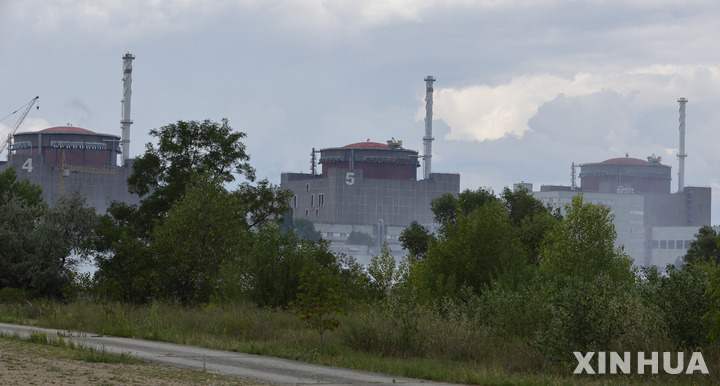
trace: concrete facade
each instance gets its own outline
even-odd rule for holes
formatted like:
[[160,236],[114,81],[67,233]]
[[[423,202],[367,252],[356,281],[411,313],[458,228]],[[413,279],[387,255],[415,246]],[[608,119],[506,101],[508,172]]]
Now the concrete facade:
[[[416,170],[419,165],[417,152],[401,148],[396,141],[388,141],[388,145],[371,142],[352,144],[344,147],[321,149],[320,163],[323,169],[320,174],[304,173],[282,173],[280,188],[292,191],[291,205],[294,219],[304,218],[312,221],[324,239],[331,241],[331,250],[354,256],[362,263],[368,262],[371,256],[379,253],[380,245],[386,242],[394,256],[404,254],[398,239],[401,232],[414,220],[426,227],[433,228],[434,218],[431,208],[431,200],[447,193],[458,196],[460,188],[460,175],[450,173],[432,173],[428,179],[418,180]],[[351,232],[364,232],[376,239],[376,245],[371,247],[345,244]]]
[[362,225],[375,224],[380,221],[389,226],[408,226],[413,220],[428,226],[433,225],[433,216],[430,206],[431,200],[445,193],[459,194],[459,174],[433,173],[430,179],[421,181],[365,178],[363,169],[346,169],[334,168],[328,171],[328,177],[302,173],[282,173],[281,178],[281,188],[292,190],[294,194],[291,204],[294,218],[306,218],[316,223],[345,224]]
[[0,162],[0,171],[13,166],[20,180],[26,179],[42,188],[44,200],[51,204],[64,194],[67,198],[77,191],[86,198],[87,205],[95,208],[98,213],[104,213],[112,201],[119,201],[129,204],[138,204],[140,199],[137,195],[128,193],[127,179],[132,172],[132,160],[122,167],[117,166],[118,144],[119,137],[71,127],[50,128],[39,132],[17,134],[7,161]]

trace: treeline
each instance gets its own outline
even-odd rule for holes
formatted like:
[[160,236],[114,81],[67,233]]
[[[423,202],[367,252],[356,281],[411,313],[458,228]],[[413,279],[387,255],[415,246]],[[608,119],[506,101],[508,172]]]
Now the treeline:
[[[332,253],[311,226],[301,221],[296,228],[288,207],[290,193],[276,189],[266,180],[257,181],[242,141],[246,134],[234,131],[226,121],[181,121],[151,131],[158,145],[148,144],[146,152],[135,161],[128,183],[130,191],[143,197],[138,206],[114,202],[106,213],[98,216],[76,195],[49,206],[42,202],[40,188],[18,179],[11,168],[0,174],[0,299],[40,296],[62,300],[146,304],[156,301],[175,302],[181,306],[251,302],[260,307],[295,310],[320,333],[345,325],[344,344],[354,349],[389,356],[435,356],[446,359],[485,361],[488,351],[516,349],[534,358],[522,370],[574,364],[573,351],[668,351],[704,349],[720,351],[714,341],[720,334],[720,279],[718,237],[710,228],[702,228],[680,267],[636,269],[622,248],[616,248],[612,214],[606,207],[586,203],[579,194],[560,212],[542,205],[526,191],[505,189],[497,196],[491,189],[466,190],[457,196],[443,195],[431,203],[438,228],[433,232],[413,222],[399,238],[409,255],[398,263],[386,249],[365,268],[351,258]],[[77,265],[88,258],[98,266],[93,276],[77,274]],[[451,350],[436,340],[453,341]],[[226,188],[240,178],[235,189]]]

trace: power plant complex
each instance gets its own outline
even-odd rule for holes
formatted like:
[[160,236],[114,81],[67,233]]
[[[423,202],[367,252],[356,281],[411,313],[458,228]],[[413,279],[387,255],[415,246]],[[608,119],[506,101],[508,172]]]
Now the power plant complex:
[[[128,52],[123,58],[123,97],[121,101],[122,113],[122,137],[110,134],[104,134],[73,126],[57,126],[34,132],[15,132],[37,98],[30,104],[9,134],[2,148],[8,148],[8,161],[0,161],[0,171],[12,166],[15,170],[20,180],[26,179],[42,188],[44,201],[53,202],[62,196],[70,196],[77,191],[86,198],[88,205],[95,208],[99,213],[104,213],[112,201],[119,201],[131,204],[139,202],[139,196],[128,193],[127,180],[132,171],[132,160],[129,156],[130,128],[132,121],[130,117],[132,61],[135,57]],[[120,156],[122,163],[117,163]]]
[[[579,188],[575,185],[575,163],[572,167],[571,186],[541,186],[541,190],[532,193],[534,197],[553,207],[561,207],[570,202],[573,196],[581,192],[586,201],[607,206],[611,209],[617,234],[617,244],[624,246],[624,251],[635,260],[636,265],[656,265],[663,269],[668,264],[674,264],[686,253],[700,226],[711,226],[711,187],[685,186],[684,160],[688,156],[685,152],[685,118],[686,98],[678,98],[680,106],[678,187],[675,193],[671,193],[671,167],[661,163],[662,159],[653,155],[644,160],[627,156],[594,163],[579,164],[581,184]],[[531,185],[525,184],[526,189],[532,190]]]
[[[458,195],[460,187],[460,175],[450,173],[433,173],[431,167],[433,83],[436,79],[429,75],[426,80],[426,108],[424,146],[425,154],[419,155],[418,151],[402,148],[402,141],[391,139],[383,143],[368,141],[317,150],[311,149],[311,173],[282,173],[280,188],[291,190],[294,194],[291,205],[295,219],[305,218],[312,221],[325,239],[329,240],[333,250],[350,254],[362,261],[378,251],[380,245],[386,244],[394,254],[402,254],[402,248],[398,240],[401,231],[413,221],[432,228],[434,218],[431,209],[431,200],[447,193]],[[376,241],[376,247],[345,244],[351,232],[361,232],[371,235]],[[423,169],[422,178],[418,178],[418,169],[422,164]],[[317,172],[317,163],[322,164],[322,172]],[[320,154],[318,162],[315,154]]]
[[[413,220],[433,230],[435,225],[431,205],[433,199],[448,193],[457,196],[460,190],[460,175],[456,173],[437,173],[432,170],[433,75],[424,78],[426,87],[423,153],[402,147],[402,141],[391,138],[379,142],[367,141],[311,150],[310,173],[282,173],[280,187],[294,192],[290,203],[294,220],[305,219],[312,221],[324,239],[329,240],[334,251],[353,255],[361,262],[378,253],[381,245],[386,244],[395,256],[405,254],[397,238]],[[572,164],[570,186],[542,185],[539,191],[532,191],[532,183],[519,183],[514,187],[527,189],[533,196],[549,206],[561,208],[582,192],[585,201],[605,205],[611,209],[618,237],[617,241],[638,265],[657,265],[662,268],[677,261],[685,253],[699,228],[711,222],[711,187],[685,186],[685,118],[686,98],[678,98],[680,109],[678,187],[676,192],[671,192],[671,167],[662,163],[661,157],[633,158],[628,155],[599,162]],[[0,149],[8,149],[8,160],[0,162],[0,171],[12,166],[20,178],[41,186],[45,201],[50,202],[79,191],[100,214],[115,200],[135,205],[141,198],[128,192],[127,179],[131,173],[133,160],[129,153],[131,114],[132,54],[123,55],[123,93],[121,103],[121,136],[65,125],[32,132],[15,132],[38,98],[31,100]],[[352,232],[366,233],[374,239],[373,245],[350,245],[347,240]],[[579,167],[580,186],[576,185],[576,171]]]

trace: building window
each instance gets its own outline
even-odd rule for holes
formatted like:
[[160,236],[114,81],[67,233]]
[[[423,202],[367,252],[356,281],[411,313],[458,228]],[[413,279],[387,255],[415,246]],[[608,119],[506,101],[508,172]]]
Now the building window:
[[310,202],[310,206],[312,207],[316,206],[314,204],[314,194],[311,194],[310,198],[311,198]]
[[318,205],[319,207],[323,207],[324,205],[324,193],[319,193],[318,196]]
[[651,248],[654,249],[658,249],[659,247],[659,241],[657,240],[652,240],[651,243]]
[[667,241],[665,240],[660,240],[660,249],[667,249]]
[[675,249],[675,240],[668,240],[668,249]]
[[293,196],[293,208],[297,208],[297,196]]
[[691,244],[691,240],[684,240],[684,249],[689,249]]
[[309,209],[305,209],[305,217],[309,217]]
[[319,216],[319,209],[317,208],[316,207],[315,212],[316,217]]
[[306,192],[309,192],[309,188],[310,190],[309,184],[306,184]]

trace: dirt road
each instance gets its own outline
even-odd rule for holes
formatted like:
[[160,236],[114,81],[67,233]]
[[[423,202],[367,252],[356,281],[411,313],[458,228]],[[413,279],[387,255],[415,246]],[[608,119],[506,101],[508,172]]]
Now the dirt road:
[[102,337],[92,334],[45,329],[0,323],[0,332],[8,334],[30,335],[32,331],[44,333],[49,336],[63,335],[66,341],[71,340],[78,344],[104,350],[110,353],[125,354],[147,361],[213,374],[219,374],[253,382],[277,384],[371,384],[394,383],[406,385],[439,385],[437,383],[382,374],[317,365],[277,358],[207,349],[196,347],[135,339],[111,337]]

